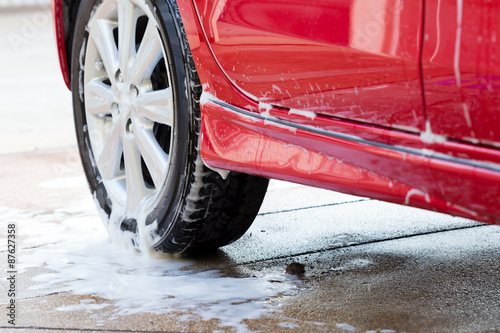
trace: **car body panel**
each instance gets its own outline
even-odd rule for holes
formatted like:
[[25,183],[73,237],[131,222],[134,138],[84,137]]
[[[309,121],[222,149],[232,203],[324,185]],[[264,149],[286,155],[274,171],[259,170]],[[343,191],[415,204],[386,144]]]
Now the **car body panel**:
[[[379,138],[387,137],[384,141],[393,143],[388,145],[355,136],[367,125],[358,124],[349,128],[327,118],[322,119],[331,126],[329,131],[318,130],[306,125],[301,125],[284,120],[287,114],[278,109],[274,113],[277,117],[263,117],[247,111],[237,109],[209,95],[203,98],[203,111],[201,152],[205,162],[214,167],[255,174],[378,199],[447,213],[492,223],[500,223],[500,199],[497,195],[500,178],[500,164],[475,161],[475,165],[468,164],[469,159],[452,158],[446,154],[441,154],[429,149],[410,149],[401,147],[397,142],[412,141],[418,144],[418,135],[392,136],[393,131],[380,130]],[[445,143],[441,150],[463,148],[452,142],[448,148]],[[473,147],[468,147],[473,153],[484,154]],[[500,159],[498,152],[494,157],[498,163]],[[279,113],[284,113],[280,118]]]
[[70,89],[69,76],[69,70],[67,64],[67,60],[65,39],[64,34],[65,30],[63,16],[63,5],[62,0],[53,0],[51,4],[52,13],[54,25],[56,42],[57,46],[59,62],[64,81],[69,90]]
[[325,0],[306,2],[300,0],[280,1],[244,0],[196,1],[198,12],[212,50],[223,71],[239,89],[265,103],[327,115],[418,132],[425,127],[425,114],[422,100],[419,59],[423,9],[422,1],[382,0]]
[[500,122],[500,46],[496,39],[500,37],[500,26],[497,21],[500,16],[500,1],[469,0],[426,0],[426,11],[425,38],[423,53],[423,67],[425,94],[429,119],[434,133],[456,139],[500,147],[500,132],[497,127]]

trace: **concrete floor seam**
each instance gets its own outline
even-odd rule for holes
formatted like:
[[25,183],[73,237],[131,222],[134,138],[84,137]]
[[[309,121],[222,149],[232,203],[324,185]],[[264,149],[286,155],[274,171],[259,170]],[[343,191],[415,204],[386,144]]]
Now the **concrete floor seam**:
[[278,211],[271,212],[259,213],[258,216],[262,216],[271,215],[275,214],[292,212],[305,210],[319,208],[329,207],[347,204],[359,203],[360,202],[372,201],[372,199],[361,199],[359,200],[349,201],[337,203],[333,203],[321,205],[304,207],[294,209],[290,209]]
[[324,249],[315,250],[311,251],[305,251],[297,254],[293,254],[278,256],[271,258],[239,263],[218,268],[216,268],[220,270],[259,263],[263,263],[271,261],[279,260],[298,257],[305,255],[321,253],[340,249],[344,249],[361,246],[392,241],[403,239],[442,233],[454,231],[458,231],[467,229],[489,227],[488,225],[479,224],[481,225],[465,226],[455,228],[441,229],[432,231],[424,232],[414,234],[410,234],[398,236],[388,238],[376,239],[368,241],[331,247]]

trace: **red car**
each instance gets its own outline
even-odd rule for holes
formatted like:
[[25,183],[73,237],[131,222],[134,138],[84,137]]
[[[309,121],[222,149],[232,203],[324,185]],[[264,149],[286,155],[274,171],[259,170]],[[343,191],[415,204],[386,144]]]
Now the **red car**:
[[265,0],[52,0],[62,72],[73,95],[75,122],[82,162],[95,200],[112,238],[127,245],[165,252],[199,252],[217,248],[238,239],[248,228],[258,212],[270,177],[450,214],[500,225],[500,66],[500,24],[500,2],[472,0]]

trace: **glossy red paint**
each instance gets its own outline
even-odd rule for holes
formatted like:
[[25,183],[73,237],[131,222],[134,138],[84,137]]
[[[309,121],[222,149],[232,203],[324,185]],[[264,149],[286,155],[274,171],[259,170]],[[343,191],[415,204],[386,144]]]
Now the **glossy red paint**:
[[430,123],[434,132],[451,138],[500,147],[500,132],[497,127],[500,122],[500,48],[497,40],[500,36],[500,28],[498,21],[500,14],[500,2],[496,1],[470,0],[426,0],[426,16],[423,64],[425,95]]
[[425,114],[422,101],[419,60],[423,9],[421,1],[383,0],[324,0],[309,2],[298,0],[281,1],[243,0],[221,0],[215,1],[195,0],[201,21],[213,52],[224,72],[238,88],[259,101],[289,108],[311,111],[316,113],[398,128],[418,132],[425,129]]
[[[437,137],[428,130],[420,135],[405,131],[392,130],[387,126],[375,126],[317,115],[309,118],[307,114],[297,114],[285,108],[276,107],[269,109],[270,105],[260,104],[235,86],[216,60],[198,20],[194,25],[193,5],[183,2],[179,4],[184,21],[190,20],[189,43],[197,46],[192,50],[206,92],[205,103],[202,107],[202,128],[203,138],[201,146],[202,156],[207,164],[214,167],[261,175],[378,199],[438,211],[500,225],[500,200],[497,195],[500,173],[500,151]],[[310,131],[317,127],[327,133],[341,133],[386,146],[382,147],[340,139]],[[221,100],[231,105],[250,111],[255,115],[266,116],[268,120],[239,114],[212,101]],[[274,123],[273,119],[289,122],[293,125],[305,126],[299,129]],[[415,154],[391,149],[395,147],[413,148]],[[462,164],[466,161],[472,161],[478,165]],[[494,170],[488,170],[486,166],[493,166]],[[446,159],[437,159],[438,154]],[[447,157],[457,160],[447,161]]]
[[65,84],[70,90],[69,75],[69,70],[67,64],[66,50],[65,45],[64,34],[63,11],[62,0],[52,0],[51,4],[52,14],[54,22],[54,27],[59,60],[61,70]]
[[[459,163],[440,160],[432,156],[425,156],[390,149],[352,140],[332,137],[326,133],[319,133],[278,123],[272,118],[263,119],[241,114],[221,105],[206,97],[203,107],[202,140],[201,148],[204,161],[214,167],[255,174],[373,198],[451,214],[500,225],[500,199],[497,194],[500,173],[477,167],[466,166]],[[364,125],[357,125],[351,133],[364,131]]]

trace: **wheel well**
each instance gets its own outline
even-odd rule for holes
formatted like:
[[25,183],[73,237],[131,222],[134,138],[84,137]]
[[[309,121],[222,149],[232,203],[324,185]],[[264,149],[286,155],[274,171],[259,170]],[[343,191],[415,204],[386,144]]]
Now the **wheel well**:
[[72,55],[73,35],[74,29],[78,15],[78,11],[80,4],[82,0],[62,0],[63,12],[64,39],[65,43],[66,59],[67,66],[69,73],[70,78],[71,76],[71,63]]

